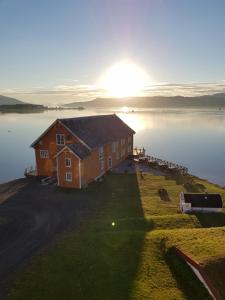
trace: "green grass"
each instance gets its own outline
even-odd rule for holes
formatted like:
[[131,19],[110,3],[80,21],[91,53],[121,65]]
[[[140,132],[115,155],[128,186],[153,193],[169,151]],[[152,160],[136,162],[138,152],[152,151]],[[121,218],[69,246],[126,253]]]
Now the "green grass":
[[[196,229],[189,230],[187,229],[179,230],[175,230],[168,232],[163,231],[163,235],[165,235],[167,247],[169,248],[173,245],[175,245],[195,260],[200,263],[208,275],[212,282],[219,292],[222,298],[225,299],[225,292],[224,288],[225,284],[225,243],[224,239],[225,233],[225,227],[216,227],[218,228]],[[159,235],[162,236],[162,233]]]
[[0,219],[0,226],[3,225],[5,225],[7,221],[5,220],[7,219],[1,218]]
[[139,253],[143,240],[143,233],[134,233],[128,232],[112,233],[98,233],[72,234],[60,242],[54,249],[50,251],[47,257],[42,257],[35,262],[31,270],[27,272],[23,278],[22,282],[17,285],[15,292],[12,292],[11,299],[56,299],[128,299],[139,258]]
[[[94,208],[84,219],[79,228],[63,235],[48,252],[34,258],[31,265],[16,283],[7,298],[11,300],[29,299],[34,300],[81,299],[119,299],[210,299],[205,289],[184,262],[174,255],[170,250],[175,244],[192,257],[204,265],[206,271],[210,275],[216,272],[215,266],[225,259],[225,246],[224,239],[225,227],[214,227],[218,226],[225,226],[225,214],[185,215],[179,213],[179,194],[184,188],[182,184],[185,178],[174,178],[166,179],[162,176],[144,175],[144,179],[128,174],[121,175],[109,174],[103,183],[91,185],[85,192],[92,196]],[[194,179],[197,183],[206,185],[208,190],[225,194],[223,189],[199,179]],[[165,188],[168,192],[170,201],[162,201],[158,194],[158,188]],[[223,271],[224,276],[218,282],[218,289],[221,289],[225,275]]]
[[[167,180],[162,176],[154,176],[145,174],[143,179],[138,178],[139,187],[140,191],[140,195],[145,217],[146,218],[153,215],[177,214],[179,208],[178,204],[179,200],[179,195],[184,188],[180,185],[176,184],[175,180]],[[159,196],[158,190],[162,188],[166,189],[168,193],[170,201],[162,201]]]

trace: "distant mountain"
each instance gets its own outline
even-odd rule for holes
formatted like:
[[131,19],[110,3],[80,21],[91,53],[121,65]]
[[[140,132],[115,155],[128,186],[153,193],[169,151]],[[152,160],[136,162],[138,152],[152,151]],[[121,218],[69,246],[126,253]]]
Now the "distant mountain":
[[220,108],[225,107],[225,93],[219,93],[219,94],[199,96],[195,97],[172,96],[170,97],[160,96],[142,97],[120,98],[97,98],[93,100],[85,102],[75,102],[64,105],[65,107],[69,107],[98,108],[121,107],[125,106],[136,108],[178,108],[187,107],[191,108],[198,107],[216,107]]
[[13,98],[0,95],[0,113],[10,113],[16,112],[21,113],[38,112],[46,110],[48,108],[42,105],[32,104],[18,100]]
[[18,100],[14,98],[8,97],[1,95],[0,96],[0,105],[12,105],[25,104],[29,104],[27,103],[26,103],[22,101]]

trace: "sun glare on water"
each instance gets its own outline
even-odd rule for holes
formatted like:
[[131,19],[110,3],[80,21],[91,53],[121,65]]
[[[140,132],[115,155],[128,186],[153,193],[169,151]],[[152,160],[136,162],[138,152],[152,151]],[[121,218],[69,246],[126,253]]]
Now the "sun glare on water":
[[110,67],[102,76],[100,80],[100,87],[106,92],[106,96],[111,97],[126,97],[139,96],[143,95],[144,89],[146,85],[149,85],[150,81],[148,74],[141,68],[135,64],[131,62],[127,61],[122,61]]

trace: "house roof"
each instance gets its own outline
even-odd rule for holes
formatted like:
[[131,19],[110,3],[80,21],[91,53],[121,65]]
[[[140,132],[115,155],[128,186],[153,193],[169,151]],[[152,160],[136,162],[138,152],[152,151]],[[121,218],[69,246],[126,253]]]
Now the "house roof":
[[88,148],[81,144],[67,144],[62,150],[58,152],[55,156],[56,157],[62,153],[63,153],[63,152],[66,148],[70,150],[76,156],[81,159],[83,159],[90,154],[90,152]]
[[[58,119],[59,122],[73,134],[77,137],[88,147],[93,149],[104,144],[115,141],[124,137],[136,133],[114,113],[110,115],[102,115],[72,118]],[[48,132],[50,128],[52,128],[57,121],[57,119],[47,130],[43,132],[41,136],[34,141],[31,145],[33,148],[39,140]]]
[[82,159],[89,155],[90,153],[90,152],[85,146],[81,145],[74,144],[70,144],[66,146],[76,155],[80,158]]
[[222,208],[223,206],[223,202],[221,197],[220,194],[198,193],[184,193],[184,199],[185,203],[191,203],[191,206],[194,207],[213,208]]
[[83,117],[62,119],[59,119],[60,122],[73,133],[77,136],[87,145],[91,148],[95,148],[106,143],[115,141],[128,135],[136,133],[115,114],[110,115],[103,115]]

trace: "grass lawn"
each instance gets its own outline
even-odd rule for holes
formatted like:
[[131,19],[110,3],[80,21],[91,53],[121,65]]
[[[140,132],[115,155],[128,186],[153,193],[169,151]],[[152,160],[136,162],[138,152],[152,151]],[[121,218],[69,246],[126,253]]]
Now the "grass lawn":
[[4,218],[0,218],[0,226],[6,224],[6,220]]
[[[184,188],[176,180],[145,174],[143,179],[134,175],[122,174],[109,174],[103,183],[91,185],[86,192],[91,194],[96,204],[95,208],[91,214],[84,218],[79,228],[63,235],[48,252],[33,259],[32,263],[18,281],[10,292],[8,299],[12,300],[27,299],[35,300],[80,299],[110,299],[117,300],[122,299],[210,299],[206,291],[187,266],[168,251],[172,245],[176,245],[204,265],[205,269],[210,277],[225,265],[225,245],[224,241],[225,225],[225,214],[183,215],[179,213],[179,194]],[[218,192],[224,195],[225,190],[196,178],[197,183],[206,185],[208,190]],[[157,193],[159,188],[167,189],[169,196],[169,201],[162,201]],[[224,285],[225,272],[223,270],[213,278],[222,277],[217,286],[220,292]]]

